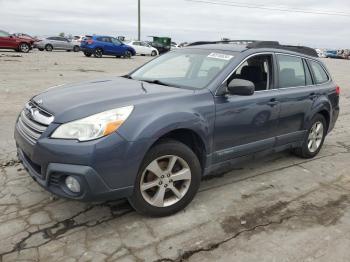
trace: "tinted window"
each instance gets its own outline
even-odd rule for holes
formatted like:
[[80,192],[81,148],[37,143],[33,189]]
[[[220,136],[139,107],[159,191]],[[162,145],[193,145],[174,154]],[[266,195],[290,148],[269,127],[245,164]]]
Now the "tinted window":
[[51,40],[56,40],[56,37],[49,37],[46,39]]
[[323,68],[319,63],[312,61],[310,62],[313,73],[314,73],[315,81],[317,84],[321,84],[327,82],[329,79],[327,74]]
[[306,83],[306,78],[302,59],[297,57],[282,55],[278,55],[279,73],[279,87],[281,88],[292,87],[304,86]]
[[133,45],[140,46],[140,42],[135,42],[137,41],[133,42]]
[[106,42],[111,42],[110,38],[108,37],[100,37],[96,39],[99,41]]

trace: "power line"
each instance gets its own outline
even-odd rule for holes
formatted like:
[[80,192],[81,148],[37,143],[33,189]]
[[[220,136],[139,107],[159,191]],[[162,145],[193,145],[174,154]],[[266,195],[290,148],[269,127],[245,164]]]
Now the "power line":
[[329,12],[318,10],[295,9],[278,7],[278,6],[272,7],[274,6],[265,6],[249,4],[245,4],[236,2],[225,1],[221,1],[197,0],[186,0],[184,1],[206,4],[214,5],[227,6],[232,6],[242,8],[258,9],[274,11],[279,11],[293,13],[302,13],[319,15],[340,16],[350,17],[350,13],[341,12],[335,11]]

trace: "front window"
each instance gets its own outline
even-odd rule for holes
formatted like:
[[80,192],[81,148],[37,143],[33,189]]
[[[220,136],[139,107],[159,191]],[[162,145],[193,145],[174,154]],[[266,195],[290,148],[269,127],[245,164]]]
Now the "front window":
[[228,64],[234,57],[234,52],[200,50],[184,50],[176,52],[169,52],[153,60],[136,71],[131,76],[133,79],[152,82],[161,82],[170,86],[196,89],[200,89],[206,87]]
[[120,45],[123,43],[121,41],[116,38],[111,38],[111,42],[116,45]]

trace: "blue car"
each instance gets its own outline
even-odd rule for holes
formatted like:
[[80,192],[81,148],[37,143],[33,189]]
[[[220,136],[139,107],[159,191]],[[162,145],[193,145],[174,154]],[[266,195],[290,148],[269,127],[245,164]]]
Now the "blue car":
[[248,45],[228,44],[207,44],[182,48],[164,54],[122,77],[115,77],[66,85],[50,89],[30,99],[18,117],[15,130],[15,137],[19,158],[34,180],[47,190],[59,196],[78,200],[95,201],[101,199],[127,198],[133,207],[140,213],[151,216],[166,216],[183,209],[194,197],[199,187],[202,177],[228,169],[240,161],[259,158],[269,153],[292,149],[296,155],[305,158],[315,157],[320,151],[327,134],[332,130],[338,117],[340,88],[336,85],[322,61],[318,60],[316,51],[310,48],[285,46],[268,42],[257,42]]
[[136,54],[136,51],[130,46],[126,45],[116,38],[108,36],[95,35],[93,36],[86,36],[82,42],[80,47],[86,57],[91,57],[93,54],[95,58],[100,58],[104,55],[109,55],[113,56],[120,57],[130,58]]
[[337,51],[335,50],[328,50],[324,52],[325,57],[328,58],[340,58],[338,55]]

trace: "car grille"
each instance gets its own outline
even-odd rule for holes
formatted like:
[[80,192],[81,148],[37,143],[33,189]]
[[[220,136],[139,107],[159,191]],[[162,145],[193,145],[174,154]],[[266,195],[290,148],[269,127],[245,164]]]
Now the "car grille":
[[47,128],[49,124],[53,121],[53,116],[47,112],[42,109],[32,102],[28,102],[19,117],[17,123],[17,129],[20,134],[27,140],[32,144],[35,144],[42,134]]

